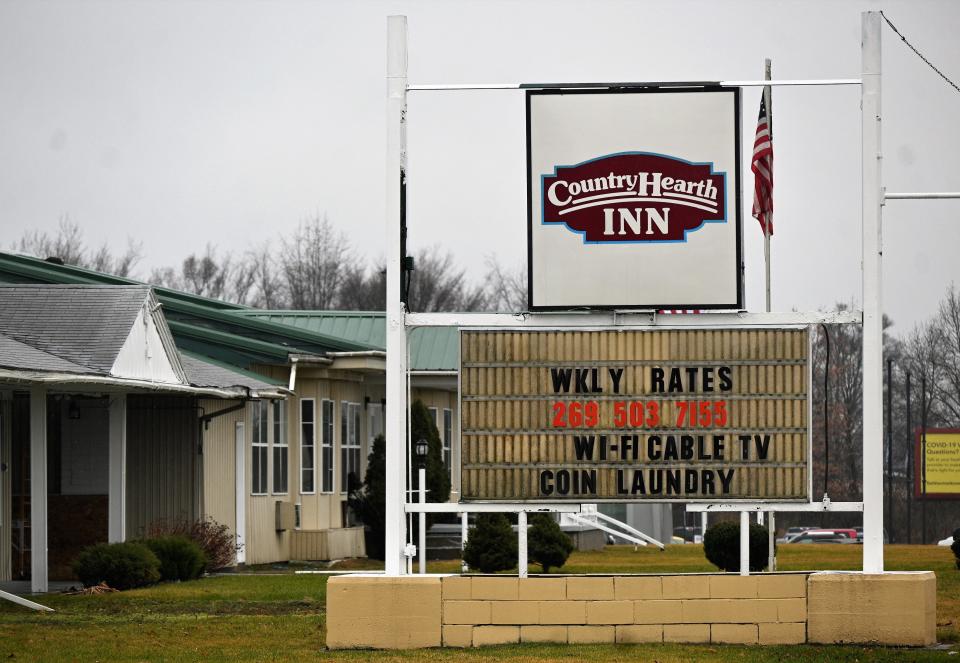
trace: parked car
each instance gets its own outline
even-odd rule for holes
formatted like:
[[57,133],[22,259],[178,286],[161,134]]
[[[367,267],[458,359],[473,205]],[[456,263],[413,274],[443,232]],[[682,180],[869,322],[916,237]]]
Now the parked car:
[[802,544],[813,543],[824,544],[828,543],[841,544],[851,544],[856,542],[856,540],[842,534],[827,530],[822,531],[814,530],[809,530],[793,537],[787,542],[793,544],[793,543]]
[[795,526],[788,528],[783,536],[776,539],[776,543],[786,543],[792,538],[806,531],[817,528],[811,526]]

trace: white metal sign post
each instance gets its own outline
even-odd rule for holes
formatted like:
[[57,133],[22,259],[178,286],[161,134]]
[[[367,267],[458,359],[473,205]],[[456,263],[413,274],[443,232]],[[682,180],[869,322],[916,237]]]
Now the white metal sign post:
[[880,142],[881,121],[880,110],[881,60],[880,13],[867,11],[862,17],[862,62],[863,66],[861,92],[862,134],[862,214],[863,380],[863,466],[863,572],[881,574],[884,570],[883,545],[883,434],[882,371],[882,291],[881,163]]
[[385,391],[386,401],[385,424],[386,439],[385,516],[385,573],[389,576],[399,575],[407,570],[404,549],[406,535],[406,455],[405,451],[407,402],[406,375],[407,340],[404,305],[401,298],[401,194],[406,165],[407,28],[406,16],[389,16],[388,21],[387,131],[386,202],[387,274],[386,319],[386,340],[387,362]]

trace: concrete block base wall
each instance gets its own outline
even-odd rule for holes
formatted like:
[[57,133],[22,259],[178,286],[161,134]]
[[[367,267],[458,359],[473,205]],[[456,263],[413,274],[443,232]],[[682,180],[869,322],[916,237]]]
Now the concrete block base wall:
[[926,645],[935,642],[935,577],[932,572],[871,575],[844,573],[721,575],[566,576],[521,578],[506,576],[407,576],[399,578],[360,575],[332,577],[328,583],[327,646],[331,648],[369,648],[464,647],[523,642],[601,643],[687,642],[692,643],[780,644],[851,642],[874,642],[905,645]]

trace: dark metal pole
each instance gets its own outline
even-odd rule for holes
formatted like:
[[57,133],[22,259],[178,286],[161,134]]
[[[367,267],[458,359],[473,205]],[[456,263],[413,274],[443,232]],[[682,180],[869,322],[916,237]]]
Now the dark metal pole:
[[926,498],[926,479],[925,456],[926,432],[926,414],[927,408],[926,385],[925,374],[922,378],[921,419],[921,449],[920,458],[921,500],[921,516],[922,520],[921,537],[921,544],[926,543],[927,539]]
[[912,506],[914,486],[913,478],[914,476],[914,455],[915,447],[912,426],[911,391],[911,375],[907,371],[906,378],[906,405],[907,409],[906,416],[907,427],[908,457],[907,486],[906,496],[907,504],[907,544],[912,543]]
[[890,523],[890,542],[893,543],[893,519],[892,515],[893,477],[893,464],[892,460],[893,456],[892,452],[893,446],[892,421],[892,359],[887,359],[887,421],[886,425],[887,437],[887,466],[886,470],[887,484],[887,498],[886,521]]

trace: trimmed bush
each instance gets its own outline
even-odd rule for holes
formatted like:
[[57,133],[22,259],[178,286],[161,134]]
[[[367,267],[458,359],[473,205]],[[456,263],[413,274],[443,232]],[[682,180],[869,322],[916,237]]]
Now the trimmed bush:
[[155,554],[144,544],[136,542],[123,542],[125,543],[100,544],[84,549],[72,565],[73,571],[85,586],[89,587],[105,582],[109,587],[119,590],[124,590],[154,584],[160,580],[160,562]]
[[353,485],[348,496],[349,507],[365,526],[366,551],[369,558],[376,559],[384,559],[385,531],[385,473],[385,439],[383,435],[377,435],[373,441],[368,457],[365,479],[361,486]]
[[493,573],[514,568],[517,562],[517,543],[516,536],[506,516],[501,513],[482,513],[477,516],[475,528],[471,528],[463,556],[464,560],[470,567],[485,573]]
[[951,549],[955,555],[957,568],[960,570],[960,527],[953,532],[953,542],[951,545]]
[[[738,522],[724,521],[715,524],[709,527],[704,535],[703,544],[706,559],[723,571],[740,571],[740,526]],[[768,559],[768,531],[766,527],[758,524],[751,524],[749,528],[749,565],[751,571],[761,571],[766,567]]]
[[159,569],[162,581],[183,581],[196,579],[202,574],[207,562],[206,557],[198,544],[185,536],[181,535],[171,535],[144,540],[143,543],[155,554],[160,563]]
[[211,518],[193,521],[162,519],[155,521],[147,528],[146,539],[152,539],[174,535],[181,535],[193,541],[199,546],[205,557],[206,561],[205,571],[209,572],[235,565],[236,553],[242,550],[242,544],[238,545],[233,534],[226,525],[221,524]]
[[529,560],[541,565],[544,573],[549,573],[551,568],[561,568],[568,558],[574,547],[573,543],[569,536],[563,532],[554,518],[544,513],[530,515],[530,522],[531,526],[528,531],[528,556]]

